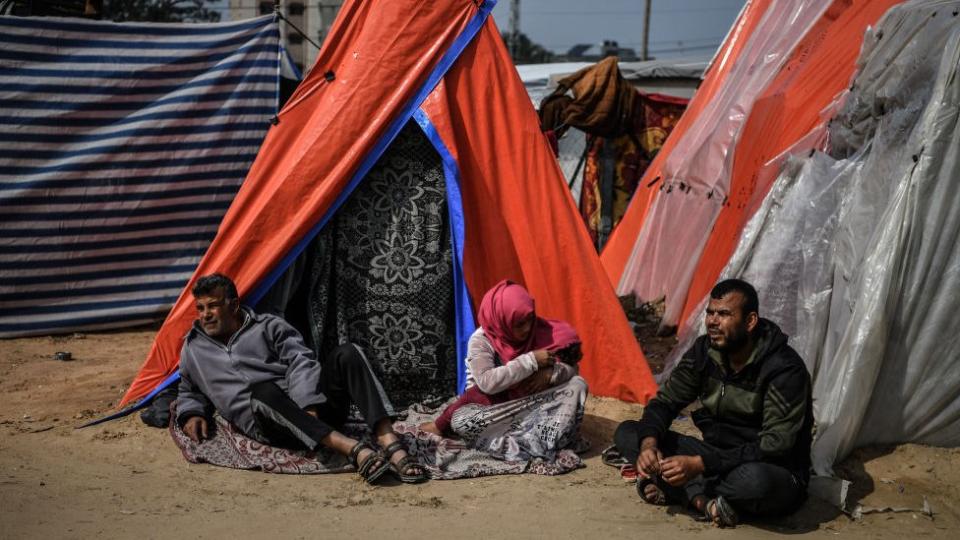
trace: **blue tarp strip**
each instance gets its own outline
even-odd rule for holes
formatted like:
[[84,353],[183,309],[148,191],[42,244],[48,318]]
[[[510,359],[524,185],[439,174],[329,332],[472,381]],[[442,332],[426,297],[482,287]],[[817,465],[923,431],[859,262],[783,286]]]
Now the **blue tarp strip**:
[[170,375],[153,390],[136,404],[117,412],[107,416],[87,423],[77,427],[78,429],[100,424],[105,422],[124,417],[147,406],[154,397],[168,387],[179,381],[180,377],[179,368],[175,372]]
[[426,113],[421,108],[414,113],[415,119],[442,159],[446,185],[447,204],[451,231],[451,241],[454,252],[453,269],[456,327],[457,377],[457,392],[462,394],[466,385],[466,370],[467,346],[469,339],[476,328],[469,291],[463,276],[463,247],[465,243],[465,223],[462,197],[460,188],[461,176],[457,163],[439,135]]

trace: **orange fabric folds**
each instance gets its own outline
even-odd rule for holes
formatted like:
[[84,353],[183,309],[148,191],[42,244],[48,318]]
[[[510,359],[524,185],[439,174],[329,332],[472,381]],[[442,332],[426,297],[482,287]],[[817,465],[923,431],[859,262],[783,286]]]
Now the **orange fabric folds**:
[[779,158],[786,152],[805,152],[823,143],[824,113],[850,82],[866,28],[876,22],[897,1],[893,0],[802,0],[791,3],[760,0],[747,4],[690,105],[644,177],[629,209],[601,255],[606,272],[620,293],[633,292],[644,300],[667,297],[663,325],[682,325],[700,305],[723,270],[740,239],[742,229],[767,194],[778,172]]
[[771,0],[756,0],[749,3],[738,17],[704,77],[703,81],[688,105],[684,113],[642,178],[624,217],[612,233],[601,254],[601,260],[612,284],[617,287],[652,202],[659,193],[659,180],[663,174],[666,159],[686,131],[691,128],[699,114],[708,106],[743,49],[754,29],[760,21]]
[[762,170],[768,162],[786,150],[805,151],[809,148],[797,148],[799,140],[824,121],[823,110],[850,84],[866,28],[874,24],[891,7],[899,2],[893,0],[852,2],[848,0],[836,0],[807,33],[777,77],[755,103],[736,150],[730,188],[730,204],[721,211],[713,227],[690,286],[680,320],[685,321],[711,289],[736,247],[741,231],[771,187],[776,174],[762,176]]
[[525,285],[535,298],[540,316],[567,320],[577,329],[583,340],[584,359],[580,369],[594,394],[646,403],[657,391],[652,375],[584,228],[560,170],[545,139],[541,134],[538,120],[494,25],[488,23],[422,107],[459,165],[466,223],[465,276],[476,306],[486,290],[505,277]]

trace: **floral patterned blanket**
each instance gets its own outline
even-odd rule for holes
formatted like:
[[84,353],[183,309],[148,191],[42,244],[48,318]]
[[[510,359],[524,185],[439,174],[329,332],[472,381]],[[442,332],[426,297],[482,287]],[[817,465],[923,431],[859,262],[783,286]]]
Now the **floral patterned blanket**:
[[311,347],[321,354],[349,341],[358,345],[368,354],[394,407],[399,411],[419,402],[438,404],[455,393],[458,362],[454,337],[455,308],[451,241],[445,180],[441,159],[421,130],[412,120],[401,132],[332,219],[311,244],[307,257],[307,338]]
[[[464,441],[445,438],[419,430],[418,425],[436,416],[438,410],[415,405],[410,410],[406,419],[395,423],[394,428],[401,437],[409,451],[426,468],[432,479],[440,480],[523,473],[550,475],[563,474],[583,466],[580,457],[571,449],[561,450],[553,462],[536,459],[506,461],[496,458],[485,452],[469,447]],[[326,449],[316,452],[298,451],[268,446],[249,438],[220,417],[216,416],[211,438],[198,444],[191,441],[172,421],[169,428],[170,434],[186,460],[191,463],[205,463],[223,467],[286,474],[317,474],[347,472],[355,470],[344,457]],[[352,437],[370,439],[361,424],[351,424],[344,431]]]

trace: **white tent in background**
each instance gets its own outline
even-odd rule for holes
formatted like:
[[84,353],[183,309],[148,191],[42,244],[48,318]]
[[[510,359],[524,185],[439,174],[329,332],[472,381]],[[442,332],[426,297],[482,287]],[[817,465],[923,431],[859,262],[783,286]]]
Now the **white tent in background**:
[[[829,129],[828,149],[789,158],[766,198],[747,225],[721,276],[746,278],[761,291],[761,314],[779,323],[812,372],[817,431],[813,451],[814,468],[819,475],[833,475],[833,465],[857,446],[912,442],[948,446],[960,445],[960,372],[954,367],[960,354],[960,318],[956,315],[960,294],[960,109],[960,1],[916,0],[893,7],[866,36],[851,90],[839,99]],[[695,309],[679,333],[687,337],[674,352],[674,360],[702,327],[702,309]]]

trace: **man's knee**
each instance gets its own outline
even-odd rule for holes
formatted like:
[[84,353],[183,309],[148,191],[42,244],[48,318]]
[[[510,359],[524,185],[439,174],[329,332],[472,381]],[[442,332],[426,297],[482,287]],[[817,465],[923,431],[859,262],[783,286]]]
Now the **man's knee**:
[[639,431],[640,422],[633,420],[628,420],[621,423],[616,429],[614,436],[614,443],[621,452],[630,451],[638,451],[640,446]]
[[253,400],[265,403],[275,403],[288,397],[278,385],[270,381],[255,383],[250,386],[251,396]]
[[804,499],[804,488],[790,472],[780,467],[765,463],[748,463],[739,466],[727,473],[716,489],[717,493],[729,499],[737,509],[758,516],[776,516],[789,514],[797,509]]
[[762,498],[772,493],[774,487],[770,477],[766,472],[762,463],[746,463],[736,467],[728,472],[724,480],[731,488],[736,490],[742,498],[749,499],[757,499]]

